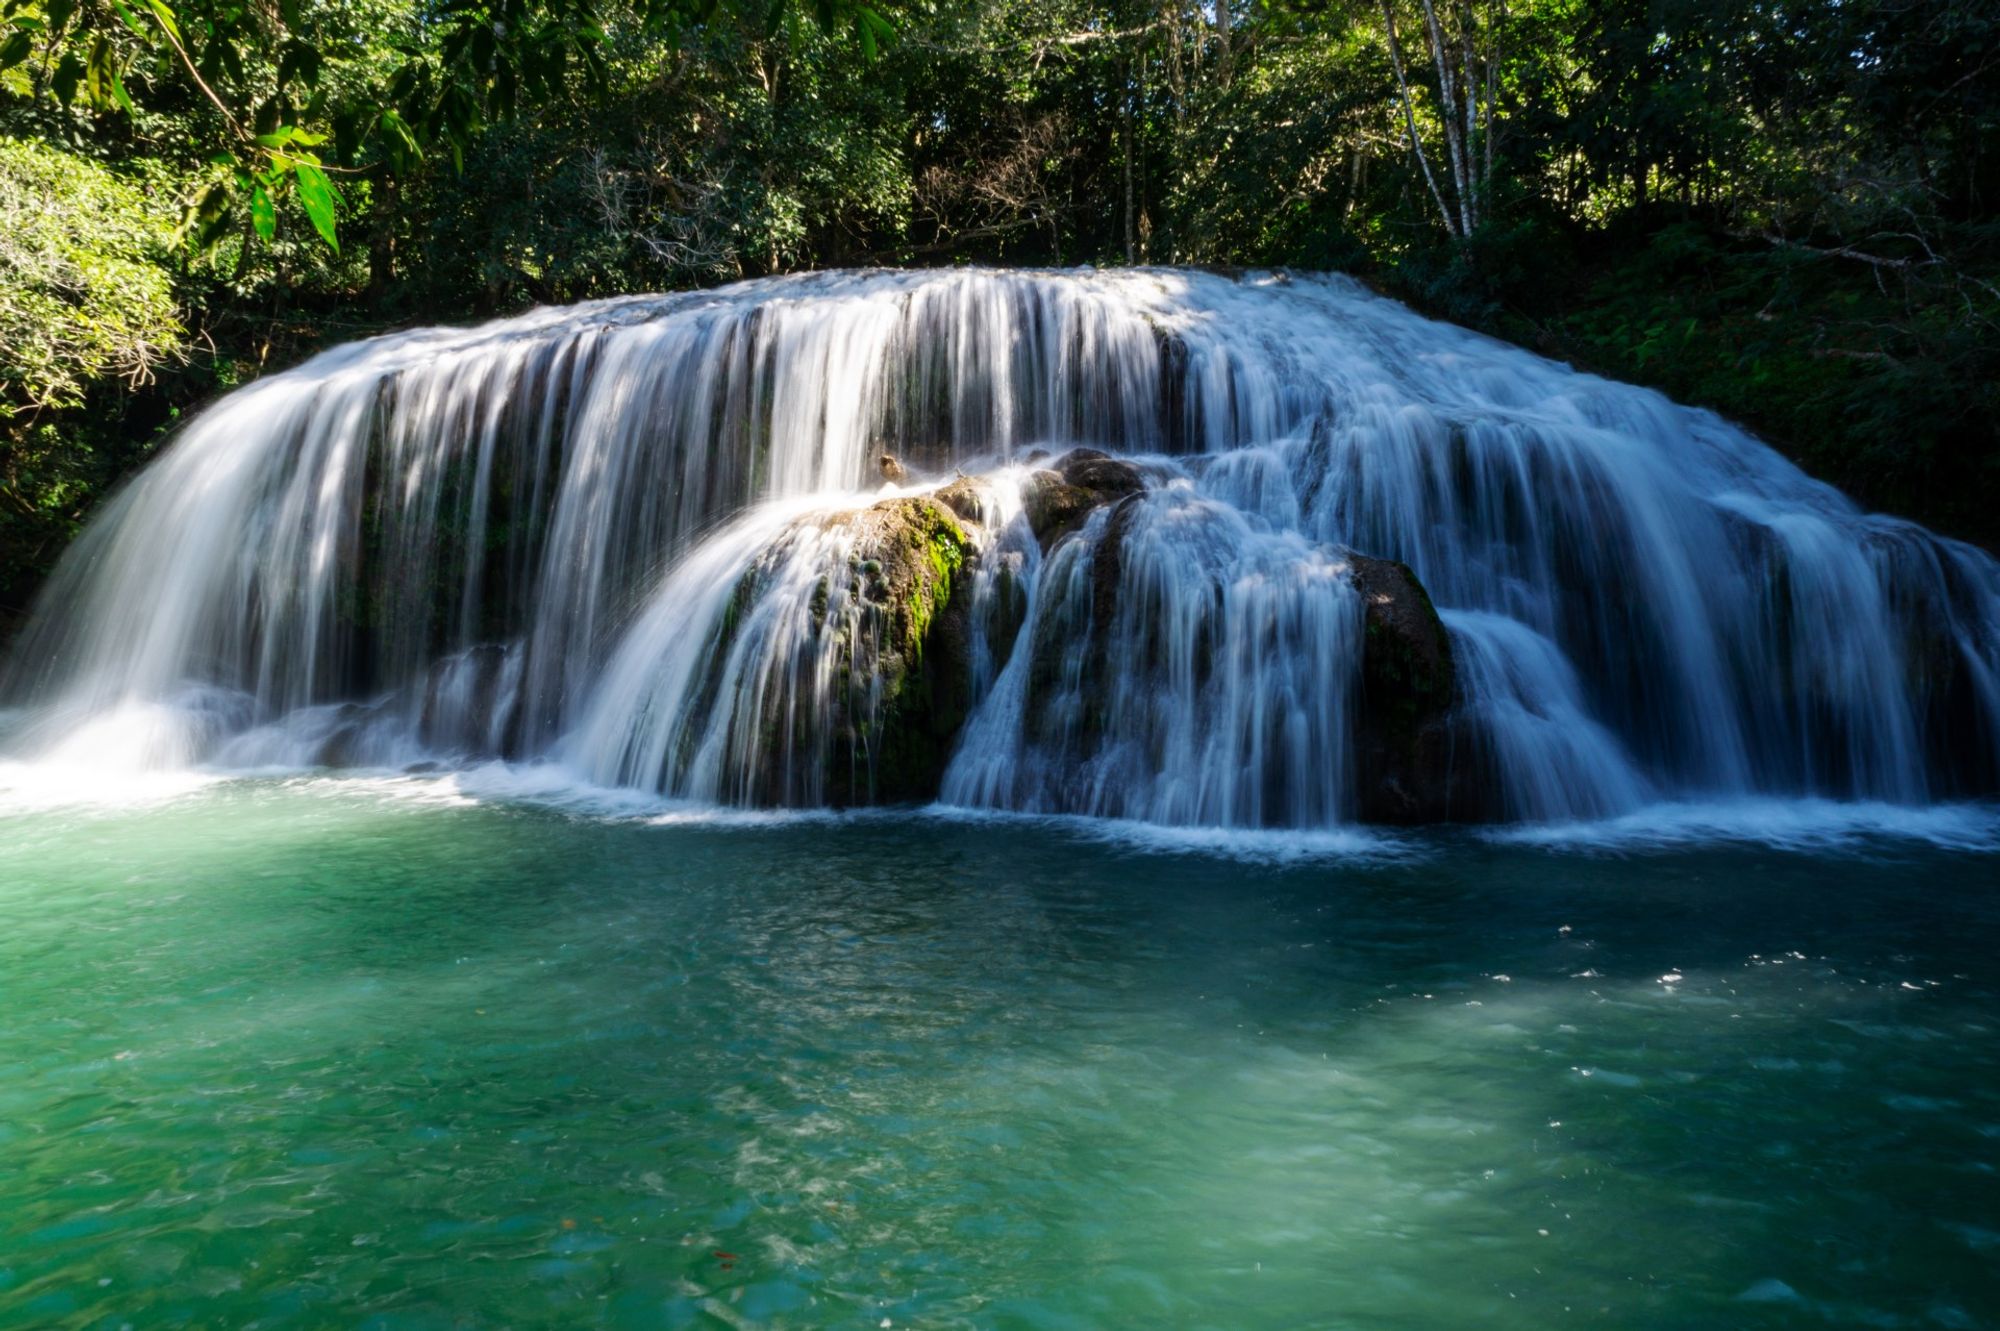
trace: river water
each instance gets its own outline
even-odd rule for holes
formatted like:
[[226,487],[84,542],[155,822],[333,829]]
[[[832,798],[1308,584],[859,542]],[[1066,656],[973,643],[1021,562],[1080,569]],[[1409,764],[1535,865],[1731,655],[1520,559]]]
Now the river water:
[[13,794],[0,836],[0,1327],[273,1327],[1977,1327],[2000,1321],[2000,1061],[1996,825],[1991,809],[1696,808],[1584,829],[1322,836],[1149,832],[1119,824],[917,811],[860,816],[723,814],[609,799],[582,807],[515,769],[449,776],[192,780],[149,791]]

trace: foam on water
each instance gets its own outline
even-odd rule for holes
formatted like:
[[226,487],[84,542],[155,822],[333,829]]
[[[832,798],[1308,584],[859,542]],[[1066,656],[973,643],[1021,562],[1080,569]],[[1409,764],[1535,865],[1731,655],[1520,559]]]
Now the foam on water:
[[2000,851],[2000,807],[1990,803],[1943,804],[1919,808],[1881,802],[1751,798],[1720,802],[1655,804],[1611,818],[1482,828],[1480,836],[1503,844],[1588,853],[1644,852],[1720,842],[1759,845],[1779,850],[1810,852],[1864,849],[1870,846],[1927,845],[1943,850],[1988,853]]

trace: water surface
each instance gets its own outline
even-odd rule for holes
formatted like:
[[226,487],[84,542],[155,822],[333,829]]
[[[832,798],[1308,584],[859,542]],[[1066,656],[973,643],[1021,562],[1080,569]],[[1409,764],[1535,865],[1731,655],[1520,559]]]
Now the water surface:
[[781,821],[608,817],[456,797],[449,782],[224,781],[145,808],[38,810],[0,818],[0,1327],[912,1326],[927,1327],[1987,1326],[2000,1321],[2000,1007],[2000,859],[1867,836],[1820,851],[1708,844],[1586,852],[1452,835],[1257,857],[1119,839],[1077,824],[906,816]]

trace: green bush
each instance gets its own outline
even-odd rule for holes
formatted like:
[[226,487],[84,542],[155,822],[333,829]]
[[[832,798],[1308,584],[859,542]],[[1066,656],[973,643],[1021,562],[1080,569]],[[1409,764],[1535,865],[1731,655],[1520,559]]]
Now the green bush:
[[172,238],[161,209],[139,189],[94,163],[44,144],[0,138],[0,420],[80,404],[92,381],[114,377],[142,383],[161,360],[179,354],[186,336],[175,305],[169,257]]

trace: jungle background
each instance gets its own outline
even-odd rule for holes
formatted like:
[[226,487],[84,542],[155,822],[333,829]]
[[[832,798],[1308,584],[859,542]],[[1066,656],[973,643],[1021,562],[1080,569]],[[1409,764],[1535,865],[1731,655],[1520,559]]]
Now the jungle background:
[[1724,4],[1691,0],[884,0],[5,0],[0,6],[0,632],[95,505],[204,401],[328,344],[411,324],[473,320],[547,303],[847,265],[1155,263],[1343,269],[1423,310],[1726,413],[1855,498],[1991,546],[2000,520],[2000,7],[1983,0],[1857,0]]

